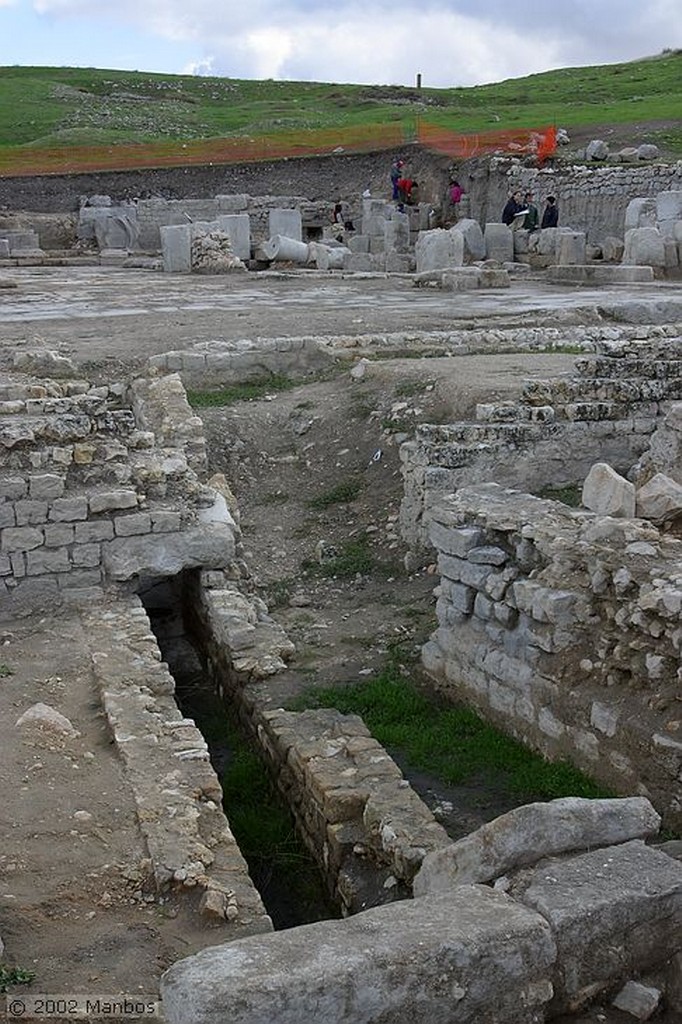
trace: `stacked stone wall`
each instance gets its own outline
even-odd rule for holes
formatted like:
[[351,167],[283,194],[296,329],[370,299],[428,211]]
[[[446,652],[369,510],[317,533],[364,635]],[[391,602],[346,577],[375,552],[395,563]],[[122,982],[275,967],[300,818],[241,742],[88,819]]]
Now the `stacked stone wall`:
[[161,250],[160,227],[185,224],[189,221],[196,222],[212,222],[222,215],[245,213],[249,216],[252,245],[258,245],[270,237],[269,216],[272,209],[300,209],[304,228],[321,227],[329,221],[330,202],[313,202],[301,196],[284,195],[262,196],[238,195],[219,195],[213,198],[197,199],[140,199],[135,203],[139,228],[138,248],[144,251],[156,252]]
[[437,606],[438,628],[423,651],[424,666],[440,688],[450,696],[473,704],[483,715],[554,760],[567,759],[616,792],[647,794],[670,828],[682,827],[682,719],[677,698],[681,681],[682,542],[642,520],[611,519],[505,489],[494,483],[464,488],[442,502],[431,518],[431,540],[437,550],[441,579]]
[[519,403],[485,404],[478,406],[476,422],[437,426],[425,424],[418,427],[413,440],[401,445],[402,470],[405,484],[400,520],[403,538],[415,549],[428,547],[429,512],[442,496],[468,484],[488,480],[534,492],[581,482],[595,462],[605,462],[626,473],[647,447],[650,435],[671,403],[682,397],[682,330],[679,325],[609,328],[591,331],[596,355],[577,359],[575,376],[569,381],[529,381]]
[[[262,607],[247,622],[243,613],[244,599],[233,590],[212,586],[210,575],[202,574],[187,602],[189,618],[206,654],[217,691],[238,717],[245,731],[253,738],[295,820],[298,831],[315,858],[331,894],[348,913],[409,895],[413,878],[427,852],[449,844],[448,836],[403,777],[399,768],[369,732],[360,718],[328,709],[297,713],[272,708],[265,678],[283,668],[282,659],[291,656],[292,649]],[[272,656],[256,661],[253,652],[264,645]]]
[[641,197],[655,197],[658,193],[682,189],[682,161],[641,165],[595,165],[583,164],[552,166],[540,169],[525,166],[518,160],[494,158],[487,167],[479,162],[472,166],[468,182],[463,181],[469,195],[470,215],[482,224],[499,221],[509,194],[517,189],[534,193],[536,205],[542,210],[547,195],[556,196],[561,225],[585,232],[589,243],[598,243],[609,237],[624,238],[626,209],[631,200]]
[[137,597],[131,596],[81,614],[90,643],[90,661],[105,715],[135,799],[139,824],[148,849],[150,884],[158,893],[179,890],[197,898],[197,910],[208,924],[221,927],[221,936],[232,938],[273,930],[271,921],[250,878],[246,864],[222,810],[222,790],[210,762],[206,742],[193,721],[182,716],[175,701],[175,683],[160,655],[148,616]]
[[5,613],[15,615],[65,602],[97,599],[108,582],[130,580],[140,574],[171,575],[190,565],[226,566],[234,557],[238,532],[222,498],[200,482],[207,462],[201,421],[191,413],[180,379],[172,376],[125,386],[93,387],[85,381],[34,381],[19,378],[0,387],[0,602]]

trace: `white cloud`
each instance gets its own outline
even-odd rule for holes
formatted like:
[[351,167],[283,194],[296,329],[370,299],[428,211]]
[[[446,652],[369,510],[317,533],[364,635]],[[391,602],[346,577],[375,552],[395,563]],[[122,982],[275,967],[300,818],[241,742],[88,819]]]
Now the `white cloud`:
[[188,46],[196,53],[189,64],[203,74],[211,67],[216,73],[234,77],[281,78],[324,81],[413,84],[417,71],[422,73],[424,86],[468,85],[516,77],[556,67],[630,60],[682,45],[682,0],[557,0],[551,5],[538,0],[434,0],[426,6],[413,0],[367,0],[335,0],[334,4],[310,0],[252,0],[247,4],[221,0],[118,0],[114,8],[110,0],[33,0],[34,11],[53,20],[104,19],[183,48],[186,66]]
[[211,55],[200,60],[191,62],[187,64],[181,69],[180,73],[184,75],[201,76],[212,76],[216,74],[214,66],[214,59]]

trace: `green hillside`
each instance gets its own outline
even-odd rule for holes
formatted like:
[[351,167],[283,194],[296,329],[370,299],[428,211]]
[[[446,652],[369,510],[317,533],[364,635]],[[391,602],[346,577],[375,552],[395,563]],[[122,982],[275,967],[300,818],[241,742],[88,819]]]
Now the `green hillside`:
[[608,123],[659,122],[660,141],[669,153],[682,155],[682,51],[670,51],[654,57],[622,64],[564,69],[477,87],[442,89],[245,80],[72,68],[0,67],[0,150],[20,146],[34,151],[59,147],[181,141],[262,135],[409,122],[419,118],[455,132],[479,132],[495,128],[524,128],[552,124],[568,128]]

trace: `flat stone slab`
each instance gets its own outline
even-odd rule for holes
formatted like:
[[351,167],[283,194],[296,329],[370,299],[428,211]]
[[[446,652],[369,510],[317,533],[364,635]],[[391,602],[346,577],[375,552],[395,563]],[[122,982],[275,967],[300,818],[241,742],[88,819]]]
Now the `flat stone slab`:
[[382,906],[341,921],[323,922],[214,947],[174,964],[162,977],[161,990],[167,1024],[318,1024],[370,1024],[374,1022],[447,1024],[528,1024],[543,1019],[543,1008],[551,997],[550,977],[555,949],[547,924],[540,916],[490,888],[465,886],[451,894]]
[[476,831],[445,848],[427,854],[413,884],[414,896],[445,890],[458,885],[489,881],[502,875],[514,868],[534,864],[546,856],[583,849],[606,846],[656,834],[660,826],[660,817],[645,797],[592,800],[568,796],[545,803],[535,803],[516,808],[486,824]]
[[637,977],[664,957],[669,957],[682,947],[682,864],[637,839],[622,845],[586,853],[563,860],[548,860],[512,879],[511,893],[522,903],[541,914],[550,924],[558,948],[557,967],[554,979],[555,996],[550,1008],[553,1013],[575,1010],[624,978]]
[[554,284],[612,284],[651,283],[655,279],[652,266],[596,265],[568,264],[566,265],[549,267],[547,271],[547,280]]

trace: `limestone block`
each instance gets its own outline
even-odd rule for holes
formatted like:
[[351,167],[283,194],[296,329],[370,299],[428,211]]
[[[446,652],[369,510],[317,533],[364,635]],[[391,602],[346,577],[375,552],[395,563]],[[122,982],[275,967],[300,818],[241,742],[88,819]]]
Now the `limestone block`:
[[659,148],[654,144],[647,144],[645,143],[637,147],[638,157],[641,160],[653,160],[658,159],[660,152]]
[[382,1020],[394,1024],[454,1020],[462,1024],[529,1024],[542,1018],[544,1006],[551,996],[549,979],[555,951],[547,926],[541,917],[494,891],[473,885],[448,894],[374,908],[345,920],[323,922],[212,947],[173,965],[161,978],[161,992],[167,1024],[224,1024],[227,1015],[232,1024],[302,1024],[368,1024]]
[[624,243],[622,239],[611,236],[607,236],[602,242],[602,255],[604,260],[611,263],[618,263],[622,260],[624,249]]
[[675,224],[682,222],[682,190],[666,191],[658,193],[655,199],[656,209],[656,224],[664,237],[675,238]]
[[114,580],[127,580],[136,575],[172,576],[187,568],[226,568],[235,557],[235,540],[233,531],[227,525],[209,524],[188,529],[179,533],[161,533],[129,538],[118,538],[103,544],[102,559],[105,570]]
[[492,222],[485,225],[484,235],[486,259],[496,259],[501,263],[514,260],[514,253],[513,232],[506,224]]
[[652,198],[637,198],[630,201],[626,209],[625,215],[624,230],[627,233],[630,229],[642,227],[655,227],[657,218],[656,200]]
[[417,273],[421,273],[439,270],[449,267],[461,267],[463,263],[464,242],[461,234],[440,229],[420,232],[415,246],[416,268]]
[[410,254],[406,253],[388,252],[385,257],[385,269],[387,273],[411,273],[414,269],[414,259]]
[[479,279],[479,286],[482,288],[509,288],[511,285],[511,279],[506,269],[485,267],[480,270]]
[[638,982],[628,981],[614,999],[612,1005],[617,1009],[629,1014],[639,1020],[648,1020],[658,1008],[662,993],[657,989],[650,986],[646,986]]
[[220,231],[226,233],[229,238],[232,251],[235,256],[242,260],[248,260],[251,255],[251,244],[250,221],[247,213],[235,213],[233,214],[222,214],[218,216],[216,222]]
[[636,491],[636,503],[637,515],[656,523],[661,523],[682,516],[682,484],[661,473],[657,473],[645,484]]
[[191,273],[191,224],[187,224],[162,226],[160,230],[161,247],[164,272],[169,273]]
[[302,241],[302,219],[300,210],[296,209],[280,209],[276,208],[270,210],[268,216],[268,231],[270,238],[279,235],[299,241]]
[[39,500],[63,497],[65,486],[64,478],[55,474],[43,474],[29,477],[29,488],[30,498]]
[[353,272],[371,272],[373,268],[372,265],[372,258],[369,253],[357,252],[350,251],[348,255],[344,257],[344,261],[343,268]]
[[602,140],[596,139],[590,141],[587,145],[585,152],[585,156],[587,160],[595,161],[599,161],[607,159],[609,155],[609,147],[607,143]]
[[582,497],[582,504],[588,509],[602,515],[626,518],[633,518],[635,514],[635,486],[605,463],[596,463],[590,470],[583,484]]
[[362,206],[361,235],[375,236],[378,235],[384,238],[385,224],[386,220],[390,218],[392,211],[391,205],[383,200],[368,198],[364,198]]
[[410,247],[410,220],[407,214],[394,211],[390,220],[385,221],[384,238],[386,252],[407,253]]
[[449,230],[452,232],[458,232],[463,236],[464,242],[464,258],[465,262],[480,260],[485,259],[486,253],[486,246],[482,230],[478,222],[469,218],[462,218]]
[[666,270],[673,270],[677,268],[680,262],[680,257],[677,242],[672,238],[664,237],[663,241],[664,247],[664,254]]
[[641,265],[664,268],[665,264],[665,248],[662,236],[656,227],[639,227],[626,231],[623,261],[625,265]]
[[441,281],[441,286],[444,291],[456,291],[475,290],[479,288],[481,276],[480,270],[476,267],[459,267],[455,268],[447,268],[443,271]]
[[531,250],[542,256],[554,257],[556,253],[558,245],[558,240],[563,229],[559,228],[545,228],[533,233]]
[[550,859],[513,879],[510,890],[520,902],[542,914],[551,927],[558,949],[554,981],[555,995],[550,1012],[555,1015],[566,1010],[574,1010],[623,978],[637,976],[678,951],[682,945],[682,864],[636,839],[621,845],[582,854],[562,860]]
[[529,249],[529,244],[530,232],[522,228],[517,228],[513,233],[513,246],[515,255],[518,254],[522,255],[528,253]]
[[134,490],[124,490],[96,493],[91,496],[89,500],[89,504],[90,512],[94,514],[114,510],[132,508],[136,508],[138,503],[137,499],[137,495]]
[[456,886],[489,881],[520,867],[535,864],[544,857],[572,851],[608,846],[657,834],[661,818],[645,797],[594,800],[569,797],[519,807],[484,825],[476,831],[447,847],[427,854],[413,884],[414,896],[422,896],[431,893],[447,891]]
[[369,235],[357,234],[348,239],[348,247],[352,253],[359,254],[369,254],[370,248],[370,239]]
[[5,237],[0,237],[0,259],[6,259],[10,257],[10,251],[9,240]]
[[586,263],[586,237],[584,232],[568,231],[564,229],[559,236],[557,254],[557,263],[562,266],[569,265],[581,265]]
[[79,496],[72,498],[67,498],[55,499],[50,508],[49,517],[52,522],[71,522],[79,520],[86,520],[88,516],[88,498],[84,496]]

